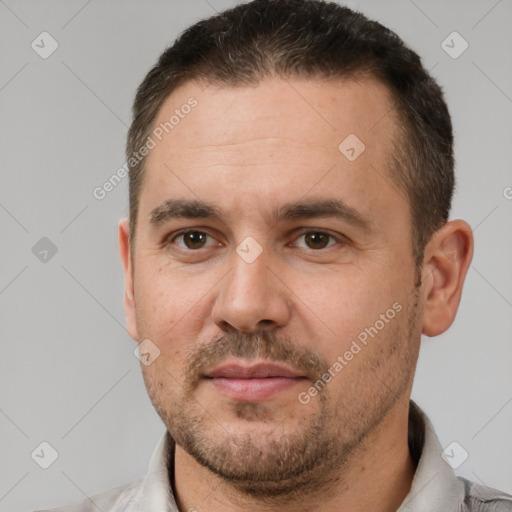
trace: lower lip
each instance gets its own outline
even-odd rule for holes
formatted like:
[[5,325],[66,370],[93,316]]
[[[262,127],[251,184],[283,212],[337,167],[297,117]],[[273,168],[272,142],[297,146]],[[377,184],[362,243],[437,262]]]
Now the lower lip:
[[232,399],[245,402],[253,402],[262,401],[290,388],[306,379],[302,377],[293,378],[283,377],[253,378],[240,379],[220,377],[216,377],[208,379],[216,389]]

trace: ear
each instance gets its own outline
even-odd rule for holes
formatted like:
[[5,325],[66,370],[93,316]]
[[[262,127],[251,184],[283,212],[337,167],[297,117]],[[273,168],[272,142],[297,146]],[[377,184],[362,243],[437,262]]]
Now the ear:
[[137,342],[139,338],[136,317],[134,293],[133,268],[130,247],[129,224],[129,219],[125,218],[120,220],[118,225],[120,258],[122,263],[125,283],[124,306],[126,318],[127,329],[131,337]]
[[463,286],[467,271],[472,260],[474,243],[471,227],[465,221],[459,220],[448,221],[448,222],[434,234],[426,247],[423,270],[422,294],[424,299],[423,334],[430,336],[436,336],[446,331],[454,321],[460,301]]

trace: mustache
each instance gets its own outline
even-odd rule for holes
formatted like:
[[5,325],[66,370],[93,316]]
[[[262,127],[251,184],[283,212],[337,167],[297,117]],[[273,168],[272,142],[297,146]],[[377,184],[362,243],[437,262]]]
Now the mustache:
[[278,336],[273,331],[263,331],[252,333],[237,331],[229,331],[214,341],[198,344],[188,356],[188,363],[187,380],[190,388],[195,388],[204,374],[217,366],[229,357],[260,360],[261,359],[279,363],[283,363],[302,373],[311,380],[315,381],[328,371],[329,366],[323,357],[312,349],[295,346],[288,337]]

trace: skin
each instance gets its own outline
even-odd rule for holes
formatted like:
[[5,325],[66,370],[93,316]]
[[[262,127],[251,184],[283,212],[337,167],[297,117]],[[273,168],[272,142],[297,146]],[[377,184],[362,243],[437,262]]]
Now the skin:
[[[395,126],[388,89],[375,80],[334,82],[267,77],[256,86],[222,87],[187,82],[171,94],[162,106],[155,124],[165,121],[193,95],[199,103],[149,154],[131,260],[128,218],[119,222],[119,240],[126,285],[125,302],[128,332],[138,342],[149,338],[161,352],[151,365],[141,365],[150,398],[176,443],[174,490],[180,510],[238,511],[245,510],[395,511],[409,491],[414,471],[407,444],[408,407],[421,335],[434,336],[444,332],[454,320],[473,249],[472,229],[462,220],[451,220],[436,232],[425,249],[421,286],[415,287],[410,208],[385,166]],[[203,374],[220,363],[237,361],[246,364],[269,359],[279,361],[305,377],[267,399],[249,402],[231,398],[219,391]],[[369,221],[367,231],[342,218],[324,216],[278,220],[277,213],[289,202],[340,199]],[[319,376],[350,348],[357,335],[377,321],[394,303],[403,307],[306,405],[297,398],[310,389]],[[151,211],[171,198],[209,202],[221,212],[220,218],[173,218],[155,227],[150,221]],[[356,134],[367,148],[351,163],[337,148],[348,134]],[[235,249],[250,235],[263,250],[253,262],[247,263]],[[191,248],[176,233],[188,227],[209,235]]]

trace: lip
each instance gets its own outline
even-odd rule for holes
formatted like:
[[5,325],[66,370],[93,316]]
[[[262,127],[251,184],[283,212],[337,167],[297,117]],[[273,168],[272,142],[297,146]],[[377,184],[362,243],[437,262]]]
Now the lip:
[[240,363],[230,363],[221,365],[206,374],[204,378],[213,385],[215,389],[229,398],[239,402],[257,402],[266,400],[296,385],[306,379],[304,375],[287,367],[274,363],[263,362],[250,365],[244,365]]
[[219,366],[204,375],[207,377],[214,378],[220,377],[232,379],[257,379],[273,377],[283,377],[287,378],[304,377],[304,375],[285,366],[269,362],[262,362],[249,365],[244,365],[240,363],[226,363]]

